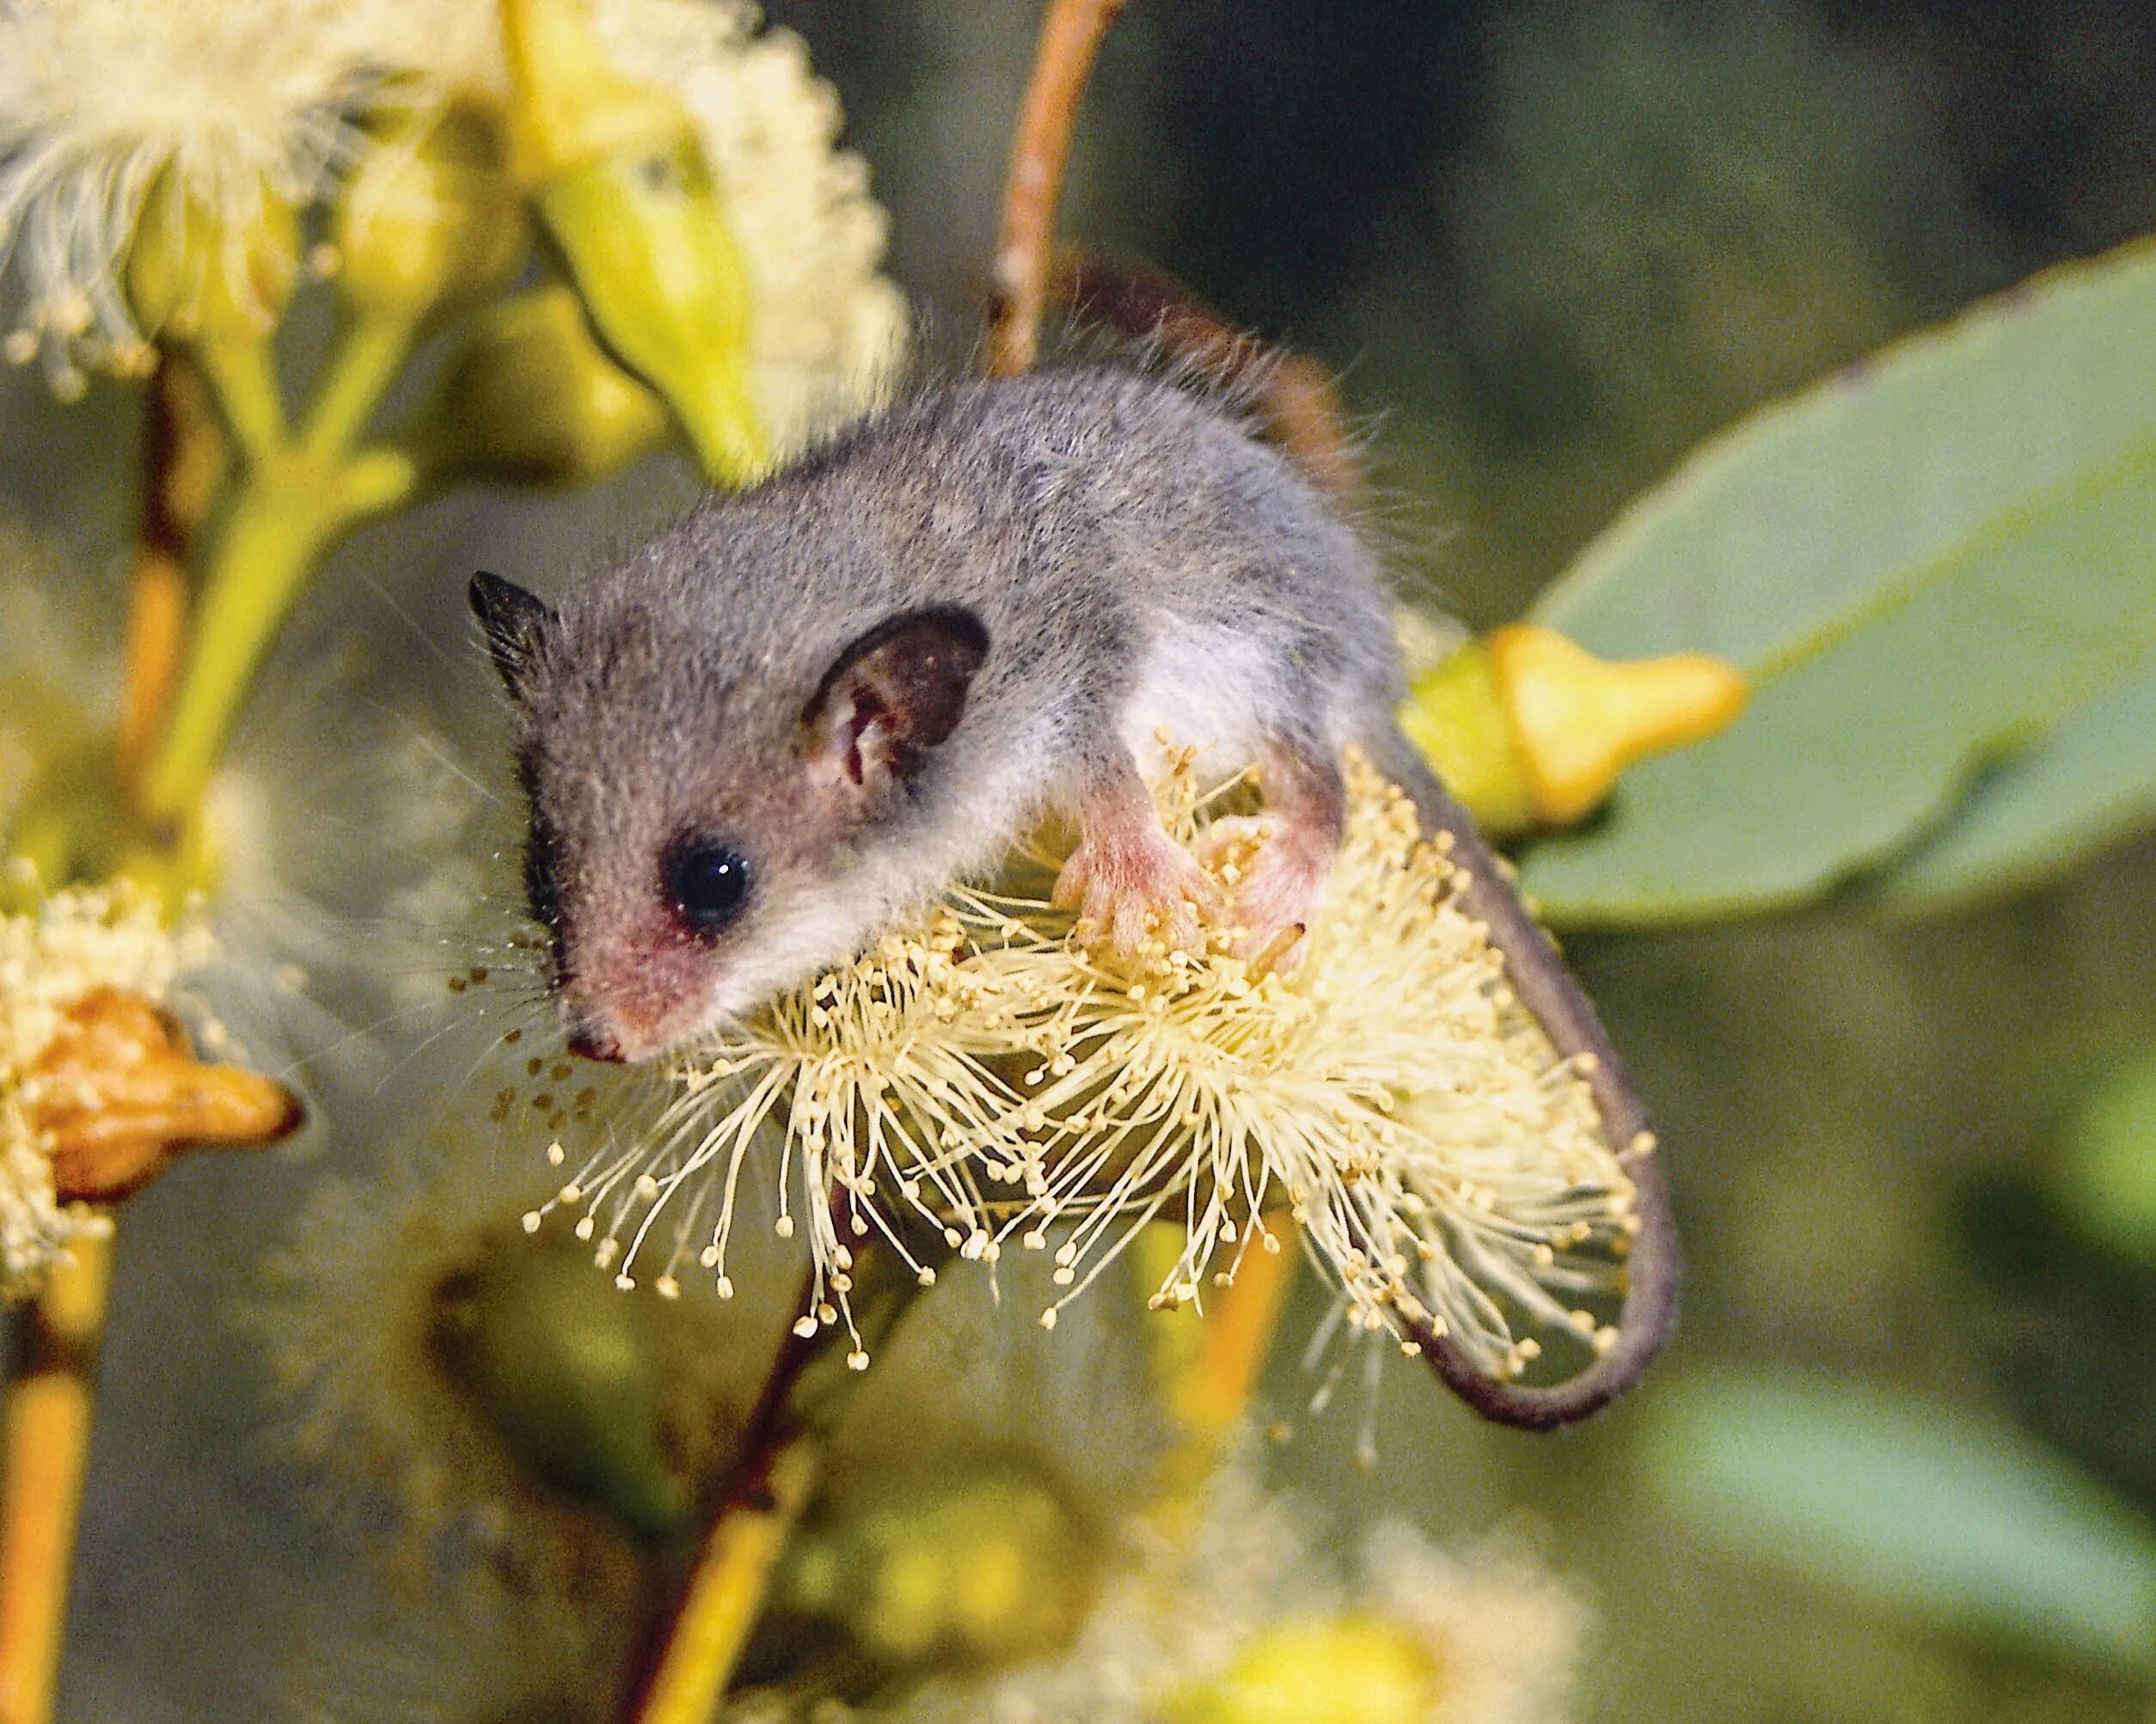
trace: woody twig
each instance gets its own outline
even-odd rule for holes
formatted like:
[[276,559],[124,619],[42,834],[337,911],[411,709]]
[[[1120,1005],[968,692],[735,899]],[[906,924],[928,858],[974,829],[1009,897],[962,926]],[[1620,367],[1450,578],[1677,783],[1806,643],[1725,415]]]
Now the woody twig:
[[1055,248],[1055,227],[1076,115],[1102,37],[1124,8],[1124,0],[1050,0],[1015,138],[993,270],[995,298],[989,338],[988,370],[994,376],[1016,376],[1029,369],[1035,358]]

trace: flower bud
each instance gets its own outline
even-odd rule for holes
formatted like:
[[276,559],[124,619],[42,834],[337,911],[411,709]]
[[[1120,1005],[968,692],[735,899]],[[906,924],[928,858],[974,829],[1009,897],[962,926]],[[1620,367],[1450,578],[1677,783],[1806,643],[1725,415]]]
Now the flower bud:
[[1074,1637],[1095,1588],[1097,1554],[1071,1512],[1052,1491],[1029,1479],[990,1472],[949,1486],[902,1486],[861,1495],[799,1538],[781,1580],[781,1607],[793,1615],[842,1623],[857,1650],[887,1667],[991,1666],[1059,1648]]
[[435,112],[404,119],[372,143],[333,205],[331,234],[339,262],[339,291],[359,314],[413,325],[481,303],[512,281],[529,252],[529,230],[523,202],[508,168],[508,145],[499,115],[468,98]]
[[1164,1709],[1169,1724],[1299,1724],[1319,1718],[1353,1718],[1360,1724],[1424,1724],[1443,1696],[1443,1670],[1425,1645],[1406,1628],[1362,1616],[1283,1623],[1258,1635],[1224,1674],[1181,1690]]
[[1550,629],[1516,624],[1464,647],[1416,682],[1400,715],[1402,728],[1450,789],[1486,828],[1500,834],[1534,827],[1570,825],[1584,818],[1607,798],[1624,770],[1647,755],[1706,739],[1732,722],[1749,702],[1749,688],[1742,671],[1707,655],[1694,653],[1626,663],[1602,662]]
[[1536,823],[1528,772],[1486,645],[1477,640],[1463,645],[1417,681],[1398,716],[1402,729],[1450,792],[1464,804],[1486,830],[1500,834],[1524,830]]
[[720,483],[747,484],[767,467],[769,449],[750,389],[746,368],[750,308],[746,266],[686,108],[666,90],[626,78],[611,68],[585,9],[575,0],[505,0],[502,21],[511,86],[510,119],[515,169],[532,191],[601,338],[619,358],[660,393],[680,419],[707,474]]
[[574,291],[557,284],[512,297],[481,313],[448,364],[417,431],[424,467],[432,479],[493,480],[516,484],[573,485],[601,479],[665,442],[673,426],[660,399],[610,360],[596,342]]
[[175,915],[195,895],[214,890],[220,873],[214,834],[206,821],[192,816],[168,831],[149,824],[125,792],[109,738],[58,735],[47,739],[41,759],[5,809],[5,852],[15,867],[0,884],[0,911],[19,913],[33,909],[46,890],[122,879]]
[[608,1510],[640,1538],[658,1538],[678,1526],[689,1507],[688,1489],[666,1462],[659,1437],[662,1385],[635,1304],[591,1275],[580,1254],[513,1242],[498,1249],[475,1268],[450,1275],[436,1293],[435,1345],[444,1364],[466,1388],[504,1444],[544,1483]]
[[263,182],[246,221],[230,220],[230,198],[218,200],[226,216],[200,198],[176,174],[168,171],[145,196],[126,254],[125,281],[130,308],[144,328],[180,335],[259,340],[273,327],[292,290],[300,244],[297,211]]
[[60,1026],[32,1070],[33,1118],[42,1146],[52,1159],[54,1186],[61,1201],[113,1202],[142,1188],[183,1150],[215,1146],[248,1147],[275,1141],[296,1130],[305,1116],[297,1099],[279,1083],[236,1066],[199,1064],[179,1026],[138,994],[106,987],[92,991],[64,1012]]

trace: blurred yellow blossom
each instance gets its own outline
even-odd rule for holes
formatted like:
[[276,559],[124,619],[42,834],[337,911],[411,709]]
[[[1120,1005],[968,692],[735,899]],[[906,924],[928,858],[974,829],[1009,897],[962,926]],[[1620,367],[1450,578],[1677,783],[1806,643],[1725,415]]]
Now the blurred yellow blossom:
[[1261,1493],[1244,1460],[1219,1476],[1192,1537],[1178,1539],[1142,1521],[1134,1525],[1124,1562],[1106,1580],[1076,1640],[994,1672],[952,1672],[894,1684],[858,1708],[775,1691],[741,1695],[726,1714],[726,1724],[1034,1724],[1081,1719],[1091,1724],[1280,1724],[1351,1715],[1366,1724],[1556,1724],[1565,1717],[1588,1612],[1521,1540],[1497,1535],[1452,1551],[1397,1521],[1367,1532],[1351,1572],[1340,1573],[1291,1501]]
[[264,1288],[243,1315],[267,1353],[293,1455],[320,1479],[328,1517],[365,1540],[406,1583],[444,1575],[480,1603],[524,1598],[568,1617],[631,1586],[640,1542],[666,1531],[690,1487],[704,1486],[731,1460],[780,1311],[720,1311],[710,1298],[621,1300],[550,1242],[529,1240],[517,1223],[530,1184],[496,1165],[481,1144],[462,1136],[424,1147],[382,1177],[325,1183],[285,1244],[266,1260]]

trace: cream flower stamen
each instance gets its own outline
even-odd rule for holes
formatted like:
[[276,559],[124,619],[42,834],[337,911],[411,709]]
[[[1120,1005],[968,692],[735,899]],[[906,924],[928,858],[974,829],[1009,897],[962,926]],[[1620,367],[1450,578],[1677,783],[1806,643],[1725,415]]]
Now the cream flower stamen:
[[132,0],[18,0],[0,12],[0,265],[12,269],[18,284],[6,357],[21,364],[42,353],[60,394],[81,392],[77,361],[127,372],[146,361],[145,335],[121,290],[119,266],[152,189],[186,198],[208,215],[208,226],[241,243],[240,228],[259,217],[265,193],[296,208],[311,200],[331,168],[356,143],[348,111],[381,68],[372,52],[383,8],[322,0],[240,0],[143,6]]
[[[1244,1251],[1282,1248],[1265,1215],[1285,1207],[1358,1330],[1448,1356],[1497,1384],[1518,1379],[1553,1347],[1589,1362],[1614,1342],[1636,1219],[1633,1182],[1608,1140],[1580,1059],[1562,1055],[1515,994],[1487,928],[1463,911],[1447,841],[1425,841],[1406,798],[1353,759],[1348,832],[1300,964],[1285,975],[1229,955],[1236,931],[1222,929],[1202,954],[1154,947],[1127,963],[1102,957],[1047,901],[1054,855],[1027,858],[997,895],[960,892],[861,958],[769,1006],[678,1071],[681,1091],[652,1130],[598,1152],[548,1207],[583,1207],[575,1227],[627,1285],[649,1250],[671,1278],[692,1256],[721,1281],[745,1180],[775,1179],[781,1235],[805,1223],[818,1293],[805,1327],[844,1323],[855,1248],[873,1233],[931,1276],[933,1244],[991,1264],[1008,1244],[1052,1253],[1058,1293],[1040,1314],[1048,1327],[1148,1220],[1179,1220],[1185,1245],[1153,1303],[1195,1303],[1233,1277]],[[1168,829],[1232,885],[1254,840],[1203,841],[1233,798],[1198,793],[1187,758],[1173,758],[1158,793]],[[767,1122],[783,1134],[769,1165],[751,1159]]]

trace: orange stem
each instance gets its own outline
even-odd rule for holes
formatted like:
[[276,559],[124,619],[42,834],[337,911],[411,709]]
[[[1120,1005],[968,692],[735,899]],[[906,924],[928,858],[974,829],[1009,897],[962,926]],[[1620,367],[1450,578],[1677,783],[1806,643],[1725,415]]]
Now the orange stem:
[[193,543],[224,484],[230,461],[215,407],[198,371],[181,352],[165,349],[146,392],[142,519],[131,583],[118,744],[120,779],[132,801],[171,706],[184,650],[190,596],[187,560]]
[[[1271,1251],[1260,1249],[1247,1251],[1231,1283],[1216,1295],[1208,1311],[1204,1341],[1177,1392],[1177,1410],[1187,1429],[1216,1441],[1230,1434],[1243,1414],[1270,1350],[1285,1294],[1292,1279],[1295,1260],[1289,1250]],[[1277,1215],[1268,1218],[1268,1228],[1275,1238],[1295,1237]]]
[[186,575],[177,558],[163,548],[145,544],[139,547],[132,575],[125,651],[126,667],[119,737],[119,771],[130,786],[138,778],[171,700],[184,636],[187,593]]
[[1054,246],[1054,231],[1076,114],[1102,37],[1123,9],[1125,0],[1050,0],[1015,138],[994,267],[995,306],[989,338],[988,370],[994,376],[1016,376],[1030,369],[1036,354]]
[[112,1245],[106,1238],[81,1238],[71,1246],[74,1261],[56,1270],[29,1314],[27,1354],[7,1392],[0,1446],[4,1449],[4,1498],[0,1500],[0,1724],[48,1724],[59,1666],[79,1507],[92,1425],[94,1379],[111,1276]]
[[[1164,1326],[1155,1332],[1155,1366],[1181,1435],[1162,1465],[1155,1521],[1174,1537],[1186,1535],[1195,1525],[1204,1494],[1238,1432],[1267,1357],[1294,1272],[1294,1258],[1288,1250],[1267,1250],[1255,1239],[1235,1263],[1232,1281],[1207,1294],[1203,1312],[1187,1306],[1148,1320]],[[1163,1239],[1153,1253],[1142,1248],[1136,1267],[1141,1280],[1149,1284],[1177,1246]],[[1294,1236],[1284,1215],[1266,1216],[1260,1236],[1278,1242]]]

